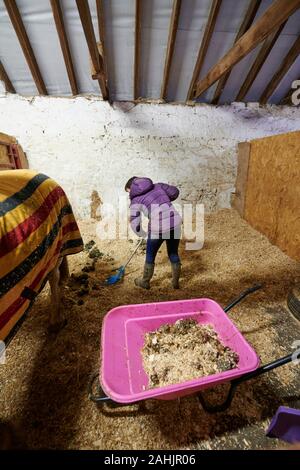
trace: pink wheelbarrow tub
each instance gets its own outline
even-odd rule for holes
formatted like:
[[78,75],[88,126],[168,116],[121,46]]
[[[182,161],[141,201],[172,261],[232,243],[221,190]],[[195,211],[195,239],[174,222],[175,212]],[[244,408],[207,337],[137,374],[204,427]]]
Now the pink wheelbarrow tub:
[[[256,353],[226,314],[231,308],[243,299],[246,295],[259,289],[262,285],[257,285],[245,291],[224,309],[212,299],[181,300],[165,302],[129,305],[117,307],[108,312],[104,319],[101,338],[101,370],[92,379],[89,385],[89,396],[91,400],[99,404],[107,403],[117,407],[136,403],[149,399],[158,399],[169,400],[196,393],[204,409],[209,412],[216,412],[226,410],[230,405],[237,385],[242,382],[258,376],[275,368],[292,361],[292,354],[259,368],[259,359]],[[172,385],[148,389],[148,378],[143,369],[141,352],[144,342],[145,333],[155,330],[165,324],[172,324],[183,318],[194,318],[199,324],[212,324],[223,344],[237,353],[239,357],[239,362],[237,368],[220,373]],[[216,406],[208,406],[199,392],[202,390],[225,382],[231,382],[231,387],[225,402]],[[97,394],[93,394],[93,386],[97,378],[99,378]]]

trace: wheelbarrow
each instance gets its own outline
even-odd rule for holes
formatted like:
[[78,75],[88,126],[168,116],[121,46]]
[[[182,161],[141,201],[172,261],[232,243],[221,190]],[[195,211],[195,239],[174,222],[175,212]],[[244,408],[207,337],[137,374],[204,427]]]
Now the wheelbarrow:
[[[241,383],[256,377],[291,362],[294,357],[293,353],[260,367],[260,360],[256,353],[226,314],[233,307],[249,294],[259,289],[263,285],[256,285],[243,292],[224,309],[213,300],[206,298],[131,305],[117,307],[108,312],[104,319],[101,338],[102,362],[101,370],[92,377],[89,386],[89,398],[96,403],[102,405],[106,403],[114,407],[138,403],[148,399],[170,400],[192,394],[197,394],[199,400],[205,411],[212,413],[226,410],[231,404],[237,386]],[[172,324],[181,319],[192,318],[201,324],[211,324],[217,333],[223,344],[236,352],[239,358],[238,366],[234,369],[176,384],[148,389],[148,378],[142,366],[141,350],[144,344],[145,333],[155,330],[165,324]],[[206,403],[200,391],[227,382],[232,383],[225,402],[215,406],[211,406]],[[97,377],[99,380],[97,394],[92,393]]]

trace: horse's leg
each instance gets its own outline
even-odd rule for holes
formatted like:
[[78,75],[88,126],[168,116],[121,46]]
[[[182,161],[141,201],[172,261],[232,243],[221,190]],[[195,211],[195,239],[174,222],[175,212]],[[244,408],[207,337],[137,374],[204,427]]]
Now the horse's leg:
[[50,324],[49,329],[54,332],[58,331],[60,329],[65,326],[66,322],[64,314],[62,307],[61,309],[62,286],[67,277],[67,272],[68,268],[67,261],[63,258],[59,259],[55,267],[52,271],[49,276],[49,282],[51,290],[51,301]]

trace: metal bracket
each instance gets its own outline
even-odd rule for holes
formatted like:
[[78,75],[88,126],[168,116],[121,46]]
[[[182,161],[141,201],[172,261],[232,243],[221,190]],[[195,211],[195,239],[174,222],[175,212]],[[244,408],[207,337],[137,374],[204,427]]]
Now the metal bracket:
[[232,301],[223,309],[226,313],[232,308],[236,305],[248,295],[258,290],[263,287],[263,284],[257,284],[252,287],[247,289],[243,292],[236,298]]

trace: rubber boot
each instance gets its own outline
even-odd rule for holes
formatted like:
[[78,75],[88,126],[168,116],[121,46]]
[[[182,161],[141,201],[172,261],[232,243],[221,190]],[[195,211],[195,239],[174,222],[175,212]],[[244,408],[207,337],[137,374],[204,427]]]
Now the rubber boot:
[[174,289],[179,289],[179,280],[181,272],[181,263],[179,262],[177,263],[171,263],[172,271],[172,285]]
[[154,264],[145,263],[144,268],[143,278],[138,278],[134,281],[136,286],[146,289],[150,289],[150,281],[153,275],[154,271]]

